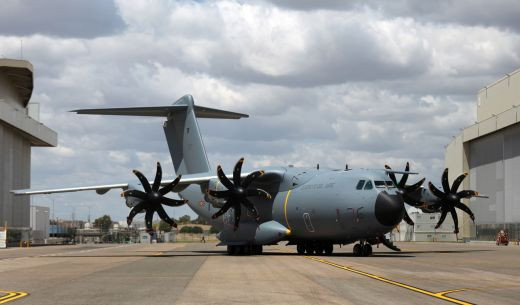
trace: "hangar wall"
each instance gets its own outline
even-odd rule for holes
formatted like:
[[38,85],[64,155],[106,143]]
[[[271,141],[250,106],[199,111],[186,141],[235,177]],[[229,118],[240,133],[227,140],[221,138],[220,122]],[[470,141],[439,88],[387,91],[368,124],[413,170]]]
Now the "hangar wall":
[[511,238],[520,239],[520,172],[520,106],[520,68],[480,90],[477,95],[477,123],[466,128],[446,146],[445,155],[445,166],[450,169],[450,181],[457,177],[454,173],[469,172],[469,176],[464,182],[464,189],[472,189],[489,196],[489,199],[477,198],[464,202],[471,208],[476,216],[474,225],[466,214],[458,211],[458,215],[462,216],[463,222],[461,233],[462,237],[485,240],[493,240],[499,229],[507,229]]

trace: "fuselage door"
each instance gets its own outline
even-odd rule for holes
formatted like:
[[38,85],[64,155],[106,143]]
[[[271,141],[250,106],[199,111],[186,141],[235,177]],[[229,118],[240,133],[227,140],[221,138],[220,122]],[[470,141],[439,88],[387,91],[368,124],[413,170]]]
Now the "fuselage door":
[[303,216],[304,221],[306,228],[309,232],[314,232],[315,230],[313,226],[311,221],[310,214],[308,213],[304,213]]

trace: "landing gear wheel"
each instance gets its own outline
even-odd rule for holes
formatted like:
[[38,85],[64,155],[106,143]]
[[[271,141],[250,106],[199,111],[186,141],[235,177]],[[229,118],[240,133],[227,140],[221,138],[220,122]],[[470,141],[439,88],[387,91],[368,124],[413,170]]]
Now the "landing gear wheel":
[[257,255],[261,255],[263,251],[263,246],[261,245],[253,245],[252,254]]
[[303,254],[305,253],[306,248],[304,244],[302,243],[298,243],[297,246],[297,250],[298,254],[302,255]]
[[243,246],[239,245],[235,246],[234,247],[234,255],[242,255],[244,248],[243,250]]
[[322,255],[324,251],[324,248],[322,244],[317,244],[315,248],[315,251],[316,255]]
[[243,248],[243,255],[251,255],[252,250],[252,246],[250,245],[246,245],[242,246]]
[[324,247],[325,255],[331,255],[333,252],[333,244],[331,243],[326,243]]
[[363,245],[363,254],[364,256],[368,256],[372,255],[372,247],[371,245],[367,243],[368,244]]
[[353,252],[354,256],[362,256],[363,252],[362,250],[363,250],[361,245],[359,244],[355,244],[353,248]]
[[235,246],[228,245],[227,247],[227,251],[228,255],[233,255],[235,251]]
[[314,253],[315,249],[314,245],[310,242],[306,244],[305,249],[305,250],[308,255],[312,255]]

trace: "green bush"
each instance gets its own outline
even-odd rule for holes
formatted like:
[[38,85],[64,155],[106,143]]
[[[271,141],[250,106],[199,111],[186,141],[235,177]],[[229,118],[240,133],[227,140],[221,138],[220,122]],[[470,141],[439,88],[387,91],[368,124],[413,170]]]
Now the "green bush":
[[202,227],[197,226],[193,226],[195,227],[192,227],[192,233],[198,233],[196,234],[203,233],[203,231]]

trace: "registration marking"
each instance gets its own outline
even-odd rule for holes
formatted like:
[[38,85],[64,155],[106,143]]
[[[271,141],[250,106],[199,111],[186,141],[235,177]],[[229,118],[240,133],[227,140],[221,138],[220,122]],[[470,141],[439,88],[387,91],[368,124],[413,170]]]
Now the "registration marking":
[[473,303],[446,296],[446,294],[462,291],[468,290],[467,288],[442,291],[437,293],[426,290],[416,287],[392,280],[363,271],[350,267],[338,264],[322,259],[310,256],[303,256],[304,258],[329,265],[338,268],[374,279],[389,284],[404,288],[409,290],[453,303],[463,305],[472,305]]
[[0,293],[6,294],[4,296],[0,297],[0,304],[3,304],[19,299],[29,295],[27,292],[23,292],[7,291],[0,290]]

